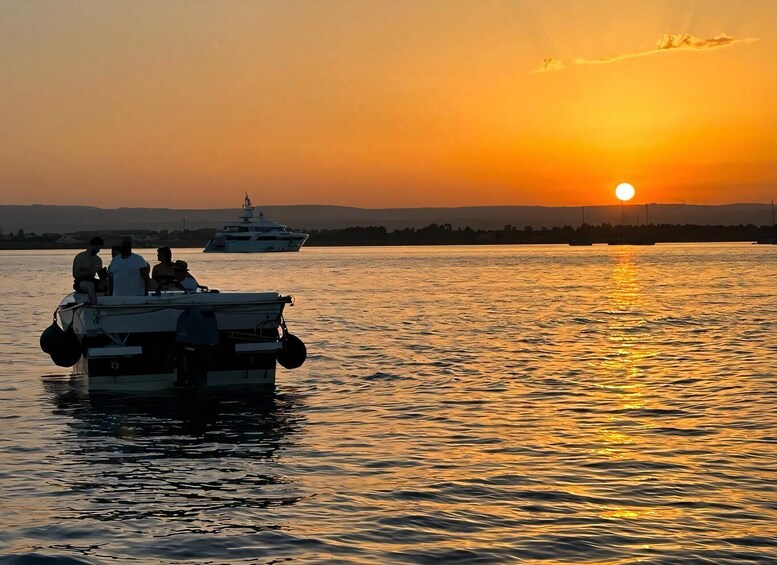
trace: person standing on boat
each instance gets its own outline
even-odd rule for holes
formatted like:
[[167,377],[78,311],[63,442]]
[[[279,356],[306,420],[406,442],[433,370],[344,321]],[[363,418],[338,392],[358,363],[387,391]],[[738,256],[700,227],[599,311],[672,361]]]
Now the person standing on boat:
[[99,253],[104,243],[100,236],[95,236],[89,241],[89,245],[86,250],[76,255],[73,262],[74,291],[87,293],[90,302],[96,302],[96,296],[97,286],[102,278],[105,278],[105,273]]
[[130,240],[126,239],[122,242],[120,255],[114,257],[108,270],[112,282],[111,287],[113,296],[145,296],[149,286],[149,273],[150,269],[148,263],[139,255],[132,253],[132,245]]
[[172,259],[172,253],[170,247],[160,247],[157,251],[157,256],[159,263],[153,267],[151,274],[152,284],[152,288],[157,289],[166,289],[175,280],[175,276]]

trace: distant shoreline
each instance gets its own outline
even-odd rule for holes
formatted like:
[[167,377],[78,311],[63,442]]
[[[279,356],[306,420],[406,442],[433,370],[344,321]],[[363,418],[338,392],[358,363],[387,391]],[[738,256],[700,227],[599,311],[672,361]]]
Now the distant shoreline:
[[[757,226],[753,224],[723,225],[663,224],[621,225],[606,223],[595,225],[584,224],[575,228],[568,226],[536,229],[529,225],[522,227],[507,224],[501,229],[454,228],[450,223],[442,224],[433,223],[424,227],[388,230],[385,226],[351,227],[339,229],[300,229],[310,235],[305,247],[330,246],[404,246],[437,245],[571,244],[581,246],[596,244],[623,244],[650,245],[658,243],[747,242],[772,243],[777,240],[777,226]],[[177,248],[204,248],[207,242],[218,234],[212,227],[194,230],[119,230],[81,231],[63,235],[58,233],[26,234],[21,230],[14,234],[0,236],[0,250],[83,249],[94,235],[103,237],[106,248],[117,245],[125,238],[131,238],[135,248],[156,248],[162,246]],[[225,237],[241,237],[227,233]]]
[[[471,246],[493,246],[516,245],[528,246],[551,245],[569,245],[568,243],[558,242],[544,242],[516,243],[512,242],[496,243],[461,242],[463,243],[391,243],[385,244],[351,243],[308,245],[303,246],[302,251],[306,248],[367,247],[414,247]],[[66,245],[58,246],[8,246],[0,244],[0,251],[72,250],[82,250],[85,246],[70,246]],[[654,242],[658,244],[699,243],[750,243],[756,245],[758,241],[744,240],[730,240],[692,241],[686,240],[684,241],[668,241]],[[205,244],[201,245],[166,245],[174,249],[203,249]],[[136,246],[135,250],[156,250],[157,246],[145,247]],[[608,246],[608,242],[591,243],[591,246]],[[640,243],[627,243],[623,245],[645,245]]]
[[[257,206],[256,212],[262,211],[266,217],[290,227],[317,230],[347,229],[353,226],[385,226],[388,230],[421,229],[431,224],[452,225],[454,230],[468,226],[473,230],[499,230],[508,225],[521,227],[531,226],[536,230],[552,227],[608,224],[721,225],[773,224],[770,203],[746,203],[711,205],[673,204],[626,204],[614,203],[610,205],[588,206],[476,206],[369,209],[339,206],[315,205]],[[0,237],[22,230],[26,233],[68,233],[76,231],[158,231],[179,232],[183,230],[196,231],[203,229],[217,230],[238,219],[239,209],[102,208],[83,206],[30,205],[0,205]]]

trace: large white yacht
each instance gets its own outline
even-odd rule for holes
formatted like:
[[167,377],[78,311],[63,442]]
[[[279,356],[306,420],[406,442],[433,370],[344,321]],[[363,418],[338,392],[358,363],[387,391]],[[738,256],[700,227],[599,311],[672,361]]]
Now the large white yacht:
[[254,213],[254,208],[246,192],[245,200],[239,215],[240,221],[228,224],[215,235],[214,239],[208,241],[203,252],[219,252],[242,253],[299,251],[309,236],[300,232],[293,232],[283,225],[264,218],[263,214],[260,210],[257,218]]

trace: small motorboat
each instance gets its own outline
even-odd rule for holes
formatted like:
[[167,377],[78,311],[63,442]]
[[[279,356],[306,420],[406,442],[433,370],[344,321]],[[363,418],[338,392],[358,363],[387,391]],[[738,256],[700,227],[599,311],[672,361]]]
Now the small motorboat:
[[98,296],[96,303],[88,303],[86,294],[70,293],[55,310],[53,324],[41,334],[41,347],[58,366],[74,367],[75,372],[86,374],[89,391],[157,391],[180,388],[236,387],[274,387],[276,362],[289,370],[301,366],[306,356],[305,344],[287,330],[283,314],[285,306],[293,304],[293,298],[276,292],[236,293],[202,290],[197,292],[168,291],[142,296]]

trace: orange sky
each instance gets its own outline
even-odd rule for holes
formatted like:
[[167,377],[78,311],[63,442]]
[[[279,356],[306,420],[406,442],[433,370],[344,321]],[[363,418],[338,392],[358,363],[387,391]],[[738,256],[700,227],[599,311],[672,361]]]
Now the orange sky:
[[[637,187],[636,201],[706,203],[763,202],[777,197],[777,2],[723,0],[643,2],[601,1],[293,1],[53,1],[4,0],[0,5],[0,204],[92,204],[100,206],[235,207],[246,189],[257,204],[336,204],[369,207],[400,207],[515,204],[584,205],[615,203],[614,187],[625,180]],[[667,49],[656,49],[661,35],[690,33],[695,38]],[[536,72],[545,58],[555,70]]]

